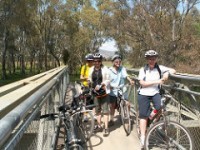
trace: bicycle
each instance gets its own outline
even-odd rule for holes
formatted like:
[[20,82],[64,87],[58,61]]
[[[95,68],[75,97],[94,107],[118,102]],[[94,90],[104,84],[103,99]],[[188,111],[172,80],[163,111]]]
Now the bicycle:
[[[91,136],[93,132],[94,128],[94,118],[91,110],[89,110],[87,109],[94,106],[85,106],[83,102],[79,101],[79,106],[74,109],[73,109],[67,105],[64,104],[58,108],[59,113],[55,113],[45,114],[40,116],[40,119],[46,118],[49,120],[54,120],[57,118],[61,119],[63,123],[65,132],[65,142],[63,145],[64,149],[69,150],[81,150],[85,149],[84,147]],[[88,120],[86,121],[84,121],[84,116],[86,112],[88,116]],[[76,99],[79,97],[75,97]]]
[[[154,149],[171,149],[188,150],[192,150],[194,149],[193,138],[190,133],[189,130],[179,123],[175,121],[170,120],[168,117],[168,113],[166,109],[166,105],[172,100],[172,96],[168,93],[167,94],[163,94],[161,100],[161,108],[155,115],[149,123],[149,127],[146,134],[145,139],[144,148],[145,150]],[[137,114],[136,121],[138,136],[140,136],[139,123],[139,119]]]
[[125,85],[125,86],[116,89],[118,89],[117,105],[117,108],[121,117],[121,120],[122,124],[127,136],[131,133],[131,125],[130,110],[130,105],[127,100],[126,101],[123,94],[126,89],[123,88],[125,88],[129,85]]

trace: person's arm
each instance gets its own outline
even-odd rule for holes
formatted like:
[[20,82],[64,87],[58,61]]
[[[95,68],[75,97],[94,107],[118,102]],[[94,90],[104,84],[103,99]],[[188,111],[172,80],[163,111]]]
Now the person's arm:
[[168,80],[169,74],[175,74],[176,72],[176,70],[172,68],[168,68],[170,69],[164,73],[162,78],[164,81]]
[[134,81],[128,76],[127,75],[127,79],[131,85],[134,85]]
[[142,87],[147,87],[159,84],[163,84],[164,82],[164,80],[163,79],[159,79],[159,80],[152,81],[148,81],[140,80],[139,82]]
[[124,75],[131,85],[134,85],[134,81],[130,78],[127,72],[125,67],[123,67],[123,73]]
[[164,81],[161,79],[153,81],[146,81],[145,78],[146,75],[143,67],[142,67],[139,72],[138,79],[140,84],[143,88],[155,85],[159,84],[163,84]]

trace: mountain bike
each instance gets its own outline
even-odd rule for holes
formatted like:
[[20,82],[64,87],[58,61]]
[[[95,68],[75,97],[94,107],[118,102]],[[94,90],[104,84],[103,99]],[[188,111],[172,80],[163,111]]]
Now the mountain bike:
[[[46,118],[49,120],[61,119],[64,126],[65,134],[65,142],[63,145],[64,149],[69,150],[81,150],[85,149],[86,143],[90,138],[93,132],[94,128],[94,118],[91,110],[88,110],[88,108],[93,107],[95,106],[85,106],[81,101],[79,105],[79,106],[74,109],[73,109],[67,105],[64,104],[58,108],[59,113],[54,113],[41,115],[39,119]],[[87,114],[87,121],[84,120],[84,115]]]
[[[161,102],[161,108],[155,115],[152,119],[153,120],[148,120],[148,126],[147,132],[145,138],[144,148],[145,150],[156,149],[169,149],[188,150],[192,150],[194,149],[193,138],[191,134],[188,129],[179,123],[175,121],[170,120],[168,116],[168,113],[166,109],[166,105],[172,100],[172,96],[168,93],[166,95],[166,93],[162,95]],[[137,128],[138,136],[140,136],[139,119],[137,114],[136,120],[136,124]]]
[[127,136],[131,133],[131,125],[130,110],[130,103],[126,100],[125,100],[124,96],[124,92],[125,92],[128,85],[126,85],[124,86],[116,89],[118,89],[117,105],[117,108],[121,117],[121,120],[122,124]]

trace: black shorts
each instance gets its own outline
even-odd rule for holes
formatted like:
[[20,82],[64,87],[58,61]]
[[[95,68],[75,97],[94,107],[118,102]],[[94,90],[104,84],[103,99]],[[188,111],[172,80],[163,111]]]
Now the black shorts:
[[113,96],[109,95],[109,103],[116,103],[117,101],[117,97],[115,96]]
[[159,110],[161,106],[161,95],[158,93],[153,96],[147,96],[138,94],[138,98],[139,112],[139,118],[145,119],[148,118],[151,112],[150,111],[150,102],[153,102],[153,105],[156,110]]

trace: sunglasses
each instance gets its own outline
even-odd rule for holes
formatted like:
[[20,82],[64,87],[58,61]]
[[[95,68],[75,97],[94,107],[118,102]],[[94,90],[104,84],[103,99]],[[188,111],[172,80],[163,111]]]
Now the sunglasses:
[[93,62],[102,62],[100,60],[96,60]]

